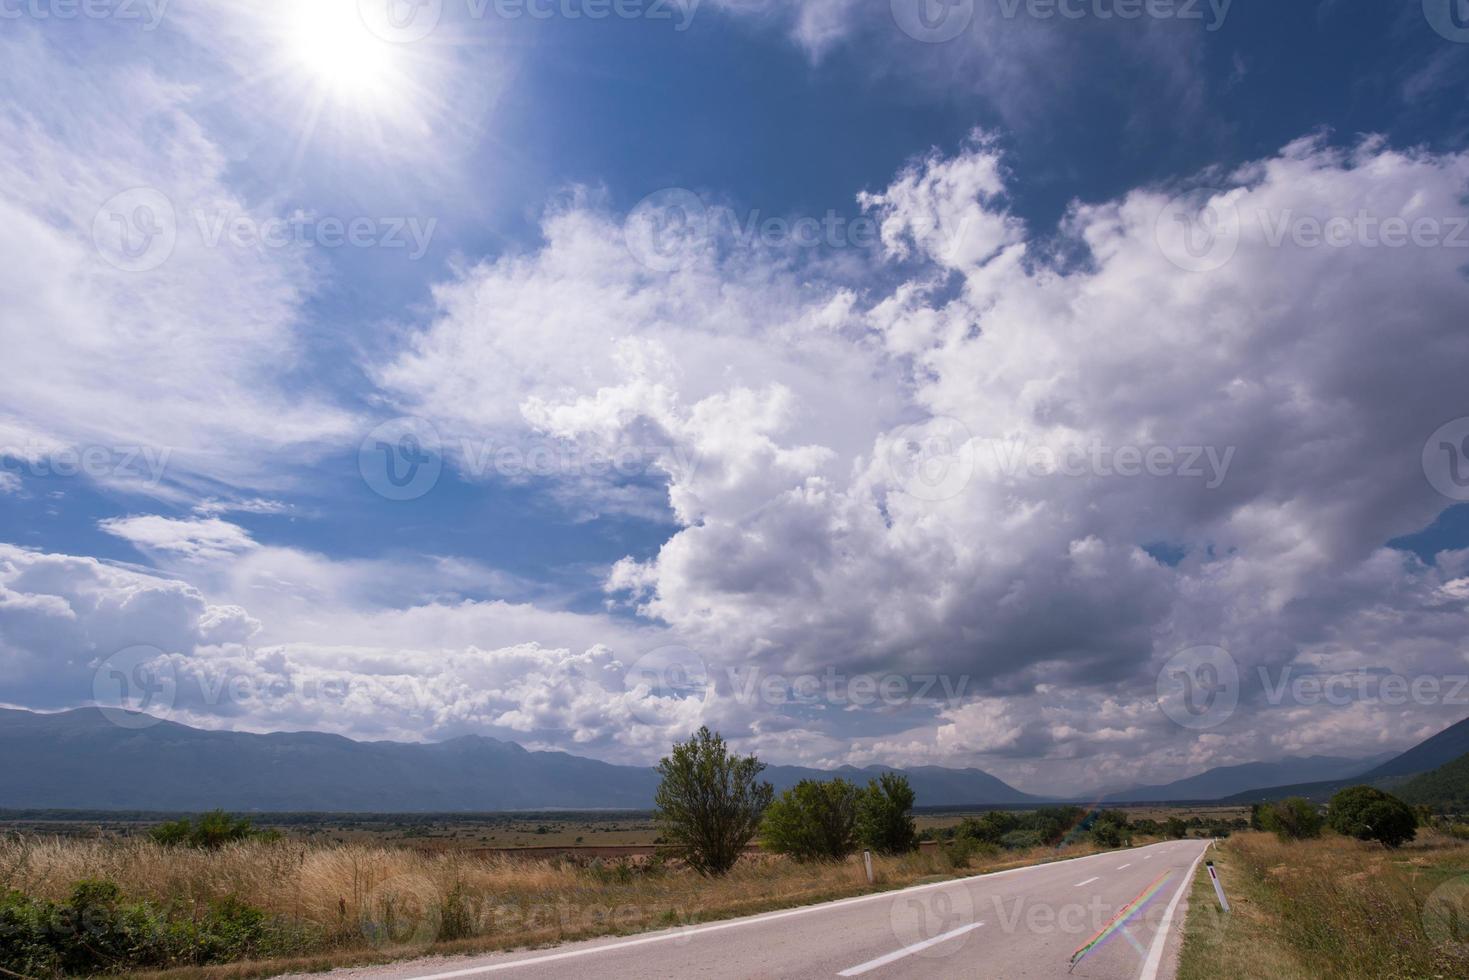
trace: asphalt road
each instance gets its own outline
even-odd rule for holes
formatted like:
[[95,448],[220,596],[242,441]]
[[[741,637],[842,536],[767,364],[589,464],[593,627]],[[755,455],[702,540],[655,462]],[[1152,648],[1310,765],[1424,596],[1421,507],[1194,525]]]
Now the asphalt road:
[[[471,957],[439,957],[327,974],[335,980],[449,980],[484,976],[531,980],[592,977],[600,980],[796,978],[867,977],[873,980],[896,978],[1090,978],[1094,980],[1164,980],[1173,977],[1189,882],[1209,843],[1195,840],[1171,842],[749,917],[638,935],[573,943],[545,949]],[[1107,933],[1068,973],[1073,953],[1101,932]],[[1122,925],[1107,931],[1121,913]]]

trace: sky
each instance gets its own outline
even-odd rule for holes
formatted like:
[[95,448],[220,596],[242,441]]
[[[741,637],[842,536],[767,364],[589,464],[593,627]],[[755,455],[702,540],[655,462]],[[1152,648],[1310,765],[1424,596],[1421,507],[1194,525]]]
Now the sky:
[[1469,714],[1469,101],[1469,10],[1461,0],[274,0],[0,0],[0,704],[48,711],[100,703],[212,728],[422,741],[477,734],[619,762],[650,763],[702,723],[772,763],[977,766],[1031,792],[1069,795],[1178,778],[1217,766],[1313,755],[1368,757],[1405,748]]

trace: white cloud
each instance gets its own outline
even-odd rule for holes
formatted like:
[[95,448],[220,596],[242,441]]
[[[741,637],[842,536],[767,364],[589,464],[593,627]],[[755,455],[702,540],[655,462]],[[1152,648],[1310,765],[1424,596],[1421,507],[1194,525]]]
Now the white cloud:
[[[1004,697],[1014,722],[957,709],[898,738],[844,736],[854,757],[901,751],[931,759],[967,754],[1017,772],[1030,764],[1006,759],[1011,745],[1054,759],[1053,772],[1100,781],[1148,758],[1160,773],[1236,760],[1234,745],[1262,754],[1376,748],[1456,719],[1463,706],[1433,704],[1413,722],[1380,706],[1347,725],[1309,725],[1246,700],[1227,744],[1177,729],[1158,712],[1152,687],[1162,660],[1181,647],[1217,642],[1232,650],[1247,673],[1312,656],[1335,623],[1364,610],[1405,619],[1377,652],[1378,661],[1444,675],[1465,665],[1426,609],[1442,595],[1438,574],[1381,547],[1387,539],[1422,528],[1448,503],[1426,483],[1418,455],[1429,432],[1461,412],[1457,366],[1469,359],[1458,321],[1466,287],[1455,248],[1334,247],[1275,237],[1280,223],[1369,213],[1380,218],[1459,220],[1469,158],[1395,151],[1375,140],[1344,150],[1306,139],[1220,180],[1242,224],[1237,250],[1223,266],[1205,274],[1182,269],[1165,207],[1176,188],[1142,188],[1114,201],[1072,209],[1063,233],[1090,261],[1057,263],[1004,211],[1008,176],[994,144],[980,138],[952,158],[926,157],[865,202],[882,221],[887,252],[917,267],[911,280],[888,289],[879,269],[859,292],[816,260],[767,251],[709,253],[679,272],[651,275],[620,250],[619,227],[592,203],[552,213],[541,252],[477,267],[438,291],[440,312],[409,354],[381,372],[409,408],[452,426],[514,426],[615,445],[648,429],[698,451],[699,468],[669,471],[669,500],[683,527],[649,563],[619,562],[608,584],[725,664],[759,663],[767,669],[929,670],[971,676],[987,699]],[[945,500],[905,493],[905,422],[926,414],[954,419],[973,438],[948,448],[974,474]],[[751,742],[789,745],[787,728],[768,716],[751,724]],[[1144,550],[1158,543],[1184,556],[1167,565]],[[978,230],[959,253],[945,227]],[[557,360],[551,350],[576,345],[581,356]]]
[[309,393],[283,391],[277,379],[298,361],[299,307],[318,279],[303,250],[236,248],[211,242],[194,216],[207,211],[259,218],[265,214],[226,186],[226,156],[191,111],[194,93],[140,66],[97,56],[83,77],[53,51],[43,32],[17,27],[0,42],[0,75],[16,106],[48,106],[46,111],[19,109],[0,118],[0,336],[6,351],[7,382],[0,400],[1,437],[8,454],[34,459],[65,450],[90,449],[114,461],[141,460],[138,450],[168,451],[163,474],[119,462],[92,475],[102,481],[163,496],[211,479],[245,487],[285,484],[279,463],[349,431],[350,417]]
[[102,530],[129,541],[145,551],[162,553],[190,560],[215,560],[227,558],[255,547],[255,543],[242,527],[214,518],[184,520],[146,515],[103,520],[99,525]]

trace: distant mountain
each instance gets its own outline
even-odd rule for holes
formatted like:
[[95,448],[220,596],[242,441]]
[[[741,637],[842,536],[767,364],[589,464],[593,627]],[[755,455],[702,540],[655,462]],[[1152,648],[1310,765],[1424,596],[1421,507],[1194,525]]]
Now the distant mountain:
[[[164,721],[137,730],[115,726],[96,708],[49,714],[0,709],[0,808],[32,808],[194,811],[218,807],[239,811],[428,812],[558,809],[651,809],[658,778],[651,768],[615,765],[559,752],[528,751],[517,744],[476,735],[435,743],[360,742],[340,736],[309,732],[261,734],[208,731]],[[981,771],[919,767],[907,772],[920,806],[1019,804],[1042,802]],[[804,778],[830,778],[834,773],[799,767],[771,766],[765,776],[780,790]],[[863,782],[884,769],[844,767],[836,773]]]
[[1355,759],[1321,756],[1291,757],[1268,763],[1259,762],[1213,768],[1197,775],[1160,785],[1134,787],[1105,797],[1106,802],[1155,802],[1216,800],[1246,790],[1312,781],[1347,779],[1364,773],[1391,756],[1377,756],[1365,759]]
[[1366,777],[1372,779],[1410,775],[1428,772],[1454,761],[1469,752],[1469,718],[1465,718],[1374,769]]
[[1465,718],[1402,753],[1359,775],[1347,778],[1256,788],[1225,798],[1224,802],[1249,803],[1299,796],[1314,800],[1325,800],[1341,789],[1351,785],[1364,784],[1397,791],[1410,777],[1440,768],[1469,752],[1469,718]]

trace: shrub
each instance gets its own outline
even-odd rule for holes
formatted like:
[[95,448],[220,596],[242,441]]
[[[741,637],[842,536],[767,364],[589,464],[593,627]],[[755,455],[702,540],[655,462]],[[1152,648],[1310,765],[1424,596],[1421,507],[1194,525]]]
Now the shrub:
[[891,772],[885,772],[859,793],[857,804],[857,835],[861,844],[880,854],[893,855],[911,852],[918,847],[917,832],[911,813],[916,798],[905,776]]
[[1000,841],[1001,846],[1009,850],[1019,850],[1028,849],[1040,846],[1043,842],[1039,833],[1032,830],[1017,830],[1005,834]]
[[208,849],[218,848],[230,843],[251,839],[279,839],[279,832],[272,830],[256,830],[248,817],[235,818],[220,808],[198,816],[197,820],[193,821],[186,817],[176,821],[166,822],[152,828],[148,835],[157,843],[167,846],[185,846]]
[[827,781],[803,780],[780,795],[766,811],[761,830],[762,845],[775,853],[787,854],[798,860],[839,860],[852,853],[856,848],[857,788],[845,779]]
[[998,846],[1005,835],[1020,828],[1020,818],[1014,814],[1004,811],[989,811],[977,819],[969,817],[964,818],[956,829],[955,833],[956,837],[961,837]]
[[1263,805],[1258,816],[1263,830],[1273,833],[1283,841],[1315,838],[1320,836],[1324,823],[1316,805],[1301,797],[1294,797]]
[[967,868],[971,861],[977,856],[992,857],[1000,852],[997,844],[965,836],[956,836],[953,840],[944,845],[942,849],[945,858],[953,868]]
[[172,918],[167,911],[144,902],[126,902],[117,885],[108,881],[84,880],[75,884],[68,900],[58,903],[33,899],[14,891],[0,895],[0,971],[27,977],[82,975],[227,962],[252,956],[291,951],[292,942],[274,926],[263,912],[230,898],[210,905],[204,915]]
[[1182,839],[1188,837],[1188,829],[1187,825],[1181,818],[1175,817],[1169,817],[1163,827],[1164,836],[1171,839]]
[[722,737],[703,726],[687,742],[675,743],[669,756],[662,759],[657,768],[663,779],[656,793],[657,818],[671,850],[702,875],[717,876],[727,874],[756,833],[774,793],[770,784],[756,781],[765,767],[755,756],[739,757],[729,752]]
[[1397,797],[1370,786],[1363,785],[1342,790],[1331,798],[1326,819],[1331,828],[1341,834],[1363,840],[1376,840],[1391,848],[1396,848],[1416,837],[1417,819],[1412,809]]

